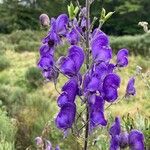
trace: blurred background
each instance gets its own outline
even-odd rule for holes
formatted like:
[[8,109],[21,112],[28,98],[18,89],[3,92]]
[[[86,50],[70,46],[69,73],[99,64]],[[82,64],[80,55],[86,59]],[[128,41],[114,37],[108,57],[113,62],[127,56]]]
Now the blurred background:
[[[42,134],[43,129],[47,126],[47,134],[44,136],[51,141],[54,146],[59,144],[62,150],[80,150],[83,144],[82,139],[69,135],[69,138],[63,139],[63,134],[55,128],[54,119],[58,111],[56,100],[58,95],[53,84],[45,82],[41,74],[36,65],[39,57],[38,51],[41,39],[46,35],[46,30],[42,29],[39,24],[39,15],[42,13],[47,13],[51,17],[55,17],[62,13],[67,13],[67,5],[70,4],[70,0],[0,0],[0,150],[36,150],[34,138]],[[145,142],[148,150],[150,149],[150,33],[144,33],[143,28],[138,26],[138,22],[143,21],[150,22],[150,0],[95,0],[91,9],[92,17],[95,16],[99,17],[103,6],[107,12],[111,11],[115,11],[115,13],[106,23],[102,28],[110,37],[111,45],[115,55],[120,48],[125,48],[129,49],[130,54],[128,67],[118,71],[122,78],[122,84],[119,91],[122,96],[124,95],[126,86],[129,78],[135,74],[137,66],[141,66],[142,70],[136,77],[136,81],[135,85],[137,92],[136,96],[125,99],[118,104],[111,107],[107,110],[105,114],[110,123],[108,125],[106,129],[100,128],[91,137],[90,150],[108,150],[109,141],[109,136],[107,130],[116,115],[121,116],[124,129],[128,131],[134,128],[141,130],[145,136]],[[67,44],[62,47],[59,47],[56,53],[57,57],[63,54],[67,49]],[[64,77],[60,77],[58,81],[58,89],[60,90],[66,80]],[[80,4],[84,5],[84,0],[80,0]],[[75,0],[71,1],[76,4]],[[95,26],[95,28],[98,24],[98,21]]]

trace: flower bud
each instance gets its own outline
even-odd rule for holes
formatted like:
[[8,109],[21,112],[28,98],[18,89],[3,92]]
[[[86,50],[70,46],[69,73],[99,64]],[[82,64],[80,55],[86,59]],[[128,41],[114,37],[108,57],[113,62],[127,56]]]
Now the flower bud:
[[41,25],[44,26],[49,26],[50,22],[50,20],[47,14],[41,14],[39,18],[40,22]]
[[37,146],[42,146],[43,145],[43,141],[41,137],[36,137],[35,140]]

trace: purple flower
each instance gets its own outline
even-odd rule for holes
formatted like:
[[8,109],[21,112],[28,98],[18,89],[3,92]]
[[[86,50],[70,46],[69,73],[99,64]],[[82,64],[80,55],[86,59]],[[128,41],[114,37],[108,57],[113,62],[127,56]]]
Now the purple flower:
[[117,135],[119,136],[119,135],[121,131],[120,120],[118,116],[117,118],[116,116],[115,121],[112,125],[109,131],[109,134],[113,137]]
[[120,120],[117,116],[115,119],[115,121],[112,125],[109,131],[109,133],[111,136],[110,146],[110,150],[116,150],[120,148],[126,148],[128,145],[131,149],[132,150],[144,150],[144,137],[142,133],[140,131],[136,130],[131,130],[129,134],[126,132],[121,132],[121,129]]
[[57,34],[54,30],[50,30],[48,34],[42,41],[43,44],[47,44],[46,43],[50,46],[48,47],[53,47],[57,45],[59,42],[60,44],[60,39]]
[[129,144],[128,139],[128,135],[130,135],[126,132],[122,132],[121,134],[120,132],[119,139],[119,144],[120,148],[126,148],[128,145]]
[[73,123],[74,123],[76,111],[76,105],[73,103],[67,103],[61,107],[60,111],[57,116],[55,121],[57,128],[61,129],[61,130],[65,131],[69,128],[71,128]]
[[126,49],[122,49],[118,51],[120,52],[117,53],[117,66],[120,67],[126,67],[128,64],[128,50]]
[[[105,102],[103,98],[100,96],[96,96],[96,94],[93,98],[93,96],[90,97],[89,105],[90,111],[89,110],[90,114],[90,128],[92,129],[99,125],[106,126],[107,124],[107,122],[104,115],[104,106]],[[91,100],[92,97],[92,99],[94,98],[94,100]]]
[[77,75],[84,61],[84,54],[83,49],[77,46],[71,46],[68,51],[68,55],[66,57],[62,57],[59,61],[60,69],[63,73],[69,76],[73,76]]
[[50,22],[50,20],[47,14],[41,14],[39,18],[40,22],[41,25],[44,26],[49,26]]
[[98,34],[98,37],[97,35],[95,32],[96,36],[94,36],[91,42],[92,55],[94,60],[97,61],[102,61],[109,62],[112,57],[112,51],[109,45],[109,40],[107,36],[108,35],[102,34]]
[[53,56],[49,54],[47,55],[45,55],[41,57],[38,63],[38,67],[42,70],[48,70],[52,68],[50,67],[52,67],[54,63]]
[[56,31],[59,35],[64,36],[67,34],[67,25],[69,22],[68,16],[66,14],[62,14],[59,16],[58,17],[56,21]]
[[47,44],[42,44],[40,48],[40,55],[43,56],[48,54],[53,55],[54,53],[54,49]]
[[143,133],[137,130],[131,130],[131,132],[129,134],[129,146],[131,149],[132,150],[144,150],[144,138]]
[[117,75],[113,73],[112,74],[108,74],[105,78],[103,84],[103,89],[104,99],[109,102],[112,102],[116,100],[118,96],[118,94],[117,90],[120,85],[120,77]]
[[78,85],[77,80],[72,78],[72,79],[69,80],[62,88],[62,92],[63,92],[58,98],[57,102],[59,107],[61,107],[67,103],[74,103],[76,95],[77,95],[78,89]]
[[80,37],[78,32],[80,32],[76,30],[79,30],[74,28],[68,33],[70,34],[67,35],[69,43],[72,45],[77,45],[80,40]]
[[127,85],[126,92],[126,96],[135,95],[136,91],[134,86],[135,82],[135,78],[134,77],[130,78],[130,79]]

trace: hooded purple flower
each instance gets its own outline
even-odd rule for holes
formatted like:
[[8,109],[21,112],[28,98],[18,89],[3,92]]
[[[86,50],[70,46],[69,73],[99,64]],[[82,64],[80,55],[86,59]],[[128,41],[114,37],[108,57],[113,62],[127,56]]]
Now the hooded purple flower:
[[38,67],[42,70],[48,70],[52,68],[50,67],[52,67],[54,63],[53,56],[49,54],[47,55],[41,56],[41,57],[38,63]]
[[109,40],[106,34],[99,34],[95,33],[96,35],[97,36],[92,35],[95,37],[92,38],[91,45],[93,59],[96,61],[102,61],[109,62],[112,57],[112,51],[109,45]]
[[61,107],[67,103],[69,102],[70,103],[74,103],[76,95],[77,95],[78,89],[78,85],[77,80],[72,78],[72,79],[69,80],[62,88],[62,92],[63,92],[58,98],[57,102],[59,107]]
[[120,52],[117,53],[117,66],[120,67],[126,67],[128,64],[128,50],[126,49],[122,49],[118,51]]
[[71,46],[68,51],[68,55],[66,57],[62,57],[59,61],[60,66],[60,70],[65,74],[69,76],[73,76],[77,75],[84,61],[84,54],[83,49],[77,46]]
[[48,55],[48,54],[53,55],[54,53],[54,49],[47,44],[42,44],[39,50],[40,50],[40,54],[41,56]]
[[144,150],[144,138],[143,133],[137,130],[131,130],[131,132],[129,134],[129,146],[131,149],[132,150]]
[[[96,96],[96,95],[93,97],[92,95],[89,100],[91,101],[89,101],[90,115],[90,128],[92,129],[99,125],[105,126],[107,125],[107,121],[105,120],[104,111],[104,106],[105,102],[103,98],[100,96]],[[91,100],[92,97],[92,99],[94,98],[94,100]]]
[[73,103],[67,103],[61,107],[60,111],[57,116],[55,121],[57,128],[61,129],[61,130],[65,131],[69,128],[71,128],[73,123],[75,119],[76,109],[76,105]]
[[59,35],[64,36],[67,34],[67,25],[69,22],[68,16],[66,14],[62,14],[59,16],[58,17],[56,21],[56,31]]
[[130,79],[127,86],[126,91],[126,96],[135,95],[136,91],[134,86],[135,82],[135,78],[134,77],[130,78]]
[[85,74],[84,79],[83,86],[84,92],[94,92],[99,91],[100,93],[103,92],[103,83],[106,76],[113,72],[114,68],[114,65],[103,62],[95,64],[94,64],[90,71],[89,72]]
[[60,150],[60,147],[58,146],[56,146],[55,150]]
[[107,75],[104,80],[103,85],[103,89],[104,99],[109,102],[112,102],[116,100],[118,96],[118,94],[117,90],[120,85],[120,77],[117,75],[113,73],[108,75]]
[[77,31],[78,29],[73,28],[69,33],[67,36],[68,40],[71,45],[77,45],[80,40],[80,37]]
[[131,149],[132,150],[144,150],[144,137],[142,133],[137,130],[130,130],[132,131],[128,134],[127,132],[121,132],[121,129],[120,120],[117,116],[115,119],[115,121],[112,125],[109,131],[109,133],[111,136],[110,146],[110,150],[118,150],[120,148],[126,148],[128,145]]

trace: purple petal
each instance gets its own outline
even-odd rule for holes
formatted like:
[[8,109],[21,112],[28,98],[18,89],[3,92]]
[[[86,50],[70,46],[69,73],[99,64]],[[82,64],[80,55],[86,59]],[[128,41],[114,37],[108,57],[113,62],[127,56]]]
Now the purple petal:
[[49,70],[44,70],[42,71],[43,77],[50,81],[52,79],[57,79],[59,74],[57,74],[59,73],[52,68],[47,69]]
[[76,67],[76,71],[77,73],[80,69],[84,61],[84,53],[83,49],[77,46],[71,46],[68,51],[69,51],[68,56],[69,57],[74,61]]
[[93,72],[91,73],[98,77],[102,82],[106,76],[107,75],[109,70],[108,69],[108,65],[104,62],[100,62],[102,63],[99,63],[95,65],[94,66],[92,69]]
[[72,103],[68,103],[64,105],[63,104],[63,108],[62,106],[61,109],[59,113],[56,118],[55,122],[57,127],[58,128],[64,131],[68,129],[69,128],[71,128],[73,123],[75,119],[76,109],[76,105]]
[[60,35],[65,35],[67,33],[67,29],[66,28],[69,21],[68,16],[66,14],[62,14],[59,16],[58,17],[56,21],[57,33]]
[[126,94],[127,96],[131,95],[135,95],[136,91],[134,86],[135,82],[135,78],[134,77],[130,78],[130,79],[127,86],[126,90]]
[[99,96],[95,96],[95,101],[91,100],[94,102],[92,103],[90,103],[90,123],[91,129],[92,129],[99,125],[106,126],[107,124],[107,122],[104,115],[104,106],[105,102],[103,98]]
[[50,48],[48,44],[43,44],[42,46],[41,44],[40,51],[40,55],[43,56],[48,54],[53,55],[54,54],[54,50],[51,46]]
[[96,77],[92,77],[87,87],[87,90],[93,92],[98,90],[100,85],[100,82],[98,78]]
[[51,55],[45,55],[47,56],[42,56],[39,61],[38,63],[38,67],[42,70],[47,70],[51,68],[52,67],[54,63],[53,56]]
[[72,45],[77,45],[80,40],[80,37],[77,31],[76,30],[78,29],[73,28],[69,34],[67,35],[69,43]]
[[93,31],[92,36],[93,39],[101,35],[103,35],[108,36],[98,28],[97,28]]
[[131,149],[132,150],[144,150],[144,137],[143,133],[137,130],[132,130],[129,134],[129,145]]
[[113,102],[117,99],[118,95],[117,89],[110,86],[103,86],[103,95],[104,93],[103,98],[108,102]]
[[49,47],[52,47],[60,43],[60,40],[58,36],[55,32],[54,30],[50,30],[50,31],[46,37],[42,40],[43,45],[44,44],[48,43]]
[[92,39],[91,45],[92,51],[92,52],[94,56],[99,53],[100,49],[104,46],[104,47],[108,47],[109,45],[109,40],[107,36],[108,35],[103,34],[99,34],[99,35]]
[[105,77],[103,86],[110,86],[116,88],[118,88],[120,85],[120,77],[117,75],[113,73],[110,74]]
[[126,67],[128,64],[128,50],[126,49],[122,49],[118,51],[120,52],[117,53],[117,66],[122,67]]
[[78,84],[76,79],[71,78],[67,83],[64,83],[66,84],[62,87],[62,91],[66,92],[70,101],[70,102],[74,102],[76,96],[78,91]]
[[126,148],[127,147],[129,142],[128,143],[128,138],[129,134],[126,132],[122,132],[119,136],[119,144],[120,148]]
[[117,116],[115,119],[115,121],[110,128],[109,133],[112,137],[113,137],[120,134],[121,130],[120,120]]
[[83,89],[85,93],[87,90],[87,88],[91,78],[89,74],[87,72],[84,76],[83,83]]
[[115,137],[112,137],[110,142],[110,146],[109,150],[119,150],[119,137],[117,136],[113,136]]
[[76,74],[76,67],[74,62],[71,58],[67,57],[62,57],[60,61],[60,70],[65,74],[69,76],[72,76]]
[[68,96],[66,92],[64,92],[58,97],[57,102],[58,106],[61,107],[67,103],[69,102],[69,100]]

